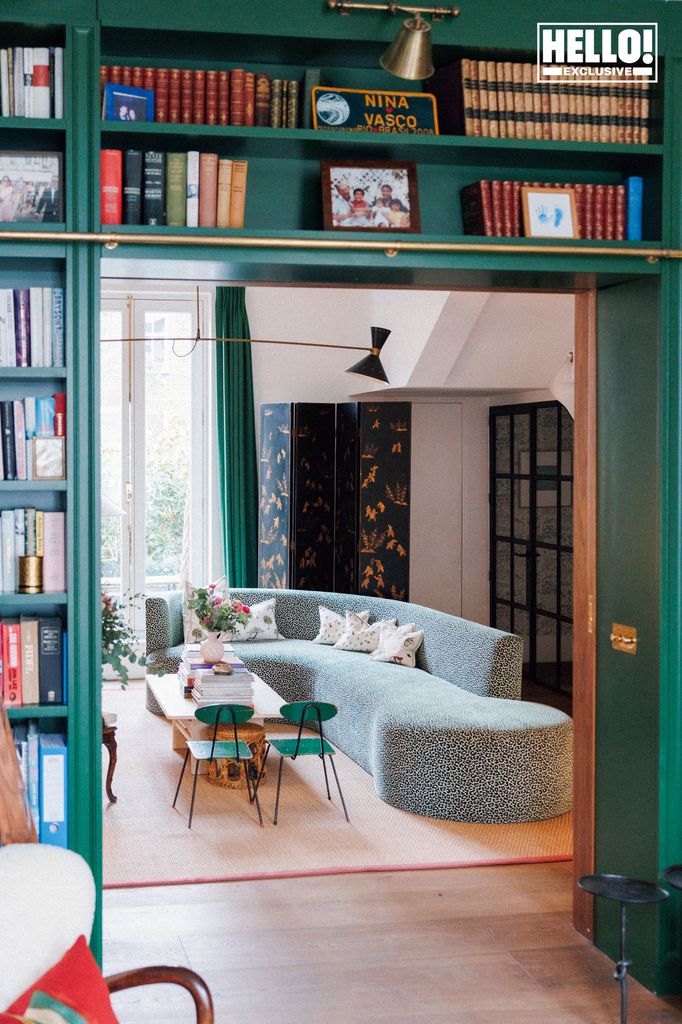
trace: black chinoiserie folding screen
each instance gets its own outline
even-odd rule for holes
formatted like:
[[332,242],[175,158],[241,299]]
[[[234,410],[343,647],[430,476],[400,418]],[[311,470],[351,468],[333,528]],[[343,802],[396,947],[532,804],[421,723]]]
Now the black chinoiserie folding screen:
[[410,471],[411,404],[407,403],[346,403],[338,406],[307,403],[290,404],[277,403],[261,405],[259,545],[259,586],[359,593],[407,600],[409,595]]

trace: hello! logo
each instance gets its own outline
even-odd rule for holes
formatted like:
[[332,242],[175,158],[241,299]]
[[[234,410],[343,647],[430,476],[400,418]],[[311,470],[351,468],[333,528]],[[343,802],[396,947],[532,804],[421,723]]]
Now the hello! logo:
[[658,23],[550,23],[537,23],[537,78],[538,82],[585,78],[630,78],[654,83],[658,81]]

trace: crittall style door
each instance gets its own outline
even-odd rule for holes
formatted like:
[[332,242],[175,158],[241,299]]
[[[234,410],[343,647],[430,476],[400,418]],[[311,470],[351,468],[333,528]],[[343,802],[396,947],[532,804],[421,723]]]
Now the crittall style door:
[[490,409],[490,537],[491,625],[521,635],[524,642],[524,674],[526,679],[570,694],[572,686],[573,463],[573,420],[565,408],[557,401],[495,407]]

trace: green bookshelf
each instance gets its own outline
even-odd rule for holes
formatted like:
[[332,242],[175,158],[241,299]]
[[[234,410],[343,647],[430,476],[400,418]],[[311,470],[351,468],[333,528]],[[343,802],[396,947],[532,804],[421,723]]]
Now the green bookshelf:
[[56,705],[26,705],[16,708],[8,708],[8,715],[10,722],[18,722],[32,719],[43,720],[58,720],[68,718],[68,706],[63,704]]

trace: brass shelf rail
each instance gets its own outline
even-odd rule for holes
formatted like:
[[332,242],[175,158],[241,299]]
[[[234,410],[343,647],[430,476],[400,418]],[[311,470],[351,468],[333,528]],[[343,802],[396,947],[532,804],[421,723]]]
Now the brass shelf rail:
[[652,264],[662,259],[682,259],[682,249],[647,247],[619,247],[540,244],[519,244],[503,242],[461,242],[402,240],[391,241],[362,238],[346,239],[333,238],[309,239],[292,237],[192,235],[170,234],[132,234],[112,232],[44,231],[0,230],[0,242],[83,242],[101,245],[112,251],[122,245],[167,246],[203,246],[211,248],[244,249],[274,249],[383,252],[389,259],[404,253],[432,253],[546,255],[565,255],[581,257],[639,257]]

